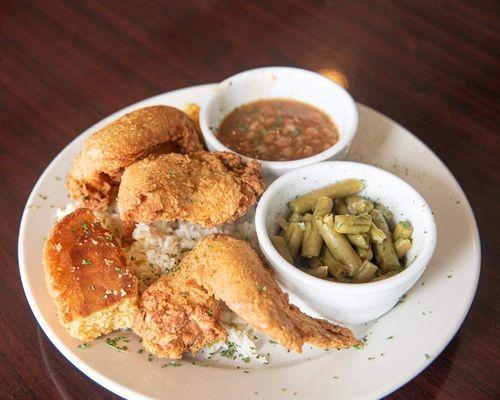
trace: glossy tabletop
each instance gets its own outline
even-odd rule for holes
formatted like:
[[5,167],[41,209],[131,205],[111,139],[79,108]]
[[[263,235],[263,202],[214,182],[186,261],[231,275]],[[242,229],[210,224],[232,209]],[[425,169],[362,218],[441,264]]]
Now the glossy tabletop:
[[165,91],[220,80],[239,71],[266,65],[288,65],[313,69],[334,68],[347,76],[353,98],[391,117],[422,139],[447,164],[462,186],[471,203],[479,226],[483,255],[481,276],[475,301],[461,329],[439,358],[420,375],[387,398],[394,399],[492,399],[500,397],[498,262],[500,258],[498,229],[500,186],[500,5],[496,0],[456,1],[374,1],[329,0],[319,1],[111,1],[45,2],[0,1],[0,193],[0,263],[4,271],[0,276],[0,399],[114,399],[118,398],[85,377],[56,351],[37,325],[24,297],[17,266],[17,239],[20,217],[31,188],[47,164],[70,140],[98,120],[127,105]]

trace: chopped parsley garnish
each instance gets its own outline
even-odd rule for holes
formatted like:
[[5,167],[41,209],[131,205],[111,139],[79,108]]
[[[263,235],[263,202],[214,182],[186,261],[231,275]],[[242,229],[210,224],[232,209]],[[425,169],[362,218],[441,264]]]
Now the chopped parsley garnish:
[[208,308],[207,313],[210,317],[213,316],[213,313],[211,309],[209,309]]
[[85,222],[81,224],[81,225],[84,230],[88,230],[89,228],[89,227],[88,223]]
[[144,349],[140,348],[142,349],[138,349],[137,352],[138,354],[142,354],[144,351]]
[[242,361],[246,362],[244,363],[249,363],[250,361],[250,357],[246,357],[242,358]]
[[225,349],[220,352],[221,356],[229,358],[233,358],[233,357],[237,351],[236,343],[229,341],[227,343],[227,349]]
[[179,362],[175,361],[171,361],[168,363],[163,364],[162,363],[161,368],[170,367],[178,367],[182,365]]
[[148,354],[148,361],[151,362],[153,361],[153,355],[152,354]]
[[90,265],[91,263],[92,262],[88,259],[82,259],[82,260],[81,264],[84,265]]
[[390,340],[394,338],[393,336],[390,336],[385,339]]
[[258,291],[261,292],[267,292],[268,288],[265,286],[261,287],[258,287]]
[[424,355],[427,360],[431,358],[431,356],[429,354],[425,353],[424,354]]
[[122,352],[126,352],[128,351],[128,347],[126,345],[122,346],[119,345],[119,342],[123,337],[118,336],[120,337],[114,338],[116,339],[107,338],[105,342],[108,346],[118,351]]
[[275,345],[279,344],[279,343],[273,340],[269,340],[269,343]]
[[87,343],[83,343],[77,346],[79,347],[77,348],[86,349],[88,348],[91,347],[91,344]]
[[400,222],[400,224],[403,228],[407,229],[411,227],[411,223],[410,222],[406,220],[407,221],[404,221]]

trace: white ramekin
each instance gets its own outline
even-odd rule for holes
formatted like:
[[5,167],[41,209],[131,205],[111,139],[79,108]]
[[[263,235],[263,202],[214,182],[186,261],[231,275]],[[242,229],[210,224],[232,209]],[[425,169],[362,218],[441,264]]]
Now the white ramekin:
[[[413,187],[394,175],[373,166],[351,162],[333,161],[312,165],[292,171],[275,180],[268,188],[258,203],[255,219],[256,230],[260,247],[264,255],[275,271],[279,282],[289,290],[295,293],[313,309],[328,319],[351,324],[363,323],[377,318],[391,309],[402,295],[411,288],[423,273],[433,254],[436,245],[437,235],[435,222],[431,209],[423,198]],[[366,186],[360,194],[368,197],[384,205],[393,213],[395,221],[410,220],[414,227],[412,248],[407,256],[408,264],[404,270],[395,276],[377,282],[360,284],[337,283],[320,279],[307,274],[287,262],[272,245],[269,236],[277,233],[279,229],[277,221],[279,217],[288,215],[288,202],[298,196],[341,180],[351,178],[362,179]]]
[[[334,159],[340,159],[345,156],[356,132],[358,124],[358,114],[356,106],[352,98],[347,91],[337,84],[319,74],[306,70],[288,67],[267,67],[246,71],[233,76],[220,83],[214,90],[212,94],[201,107],[200,114],[200,126],[207,146],[210,151],[232,151],[218,140],[214,132],[220,125],[225,116],[237,107],[250,102],[264,99],[275,98],[293,99],[313,105],[327,114],[335,123],[339,131],[339,140],[335,145],[320,153],[303,159],[288,161],[261,161],[265,178],[269,181],[293,169],[319,162]],[[248,157],[243,158],[248,161]]]

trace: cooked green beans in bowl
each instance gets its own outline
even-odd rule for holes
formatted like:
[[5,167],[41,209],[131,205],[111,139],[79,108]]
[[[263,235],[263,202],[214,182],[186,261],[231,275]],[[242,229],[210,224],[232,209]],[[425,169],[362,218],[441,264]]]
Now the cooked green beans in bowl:
[[390,211],[381,204],[371,199],[359,196],[364,186],[360,179],[349,179],[335,183],[300,196],[288,203],[290,209],[288,218],[283,218],[280,222],[281,229],[278,234],[270,237],[272,243],[278,252],[290,263],[307,273],[318,278],[344,283],[364,283],[382,280],[395,275],[403,270],[406,264],[406,255],[411,248],[413,227],[409,220],[395,221]]

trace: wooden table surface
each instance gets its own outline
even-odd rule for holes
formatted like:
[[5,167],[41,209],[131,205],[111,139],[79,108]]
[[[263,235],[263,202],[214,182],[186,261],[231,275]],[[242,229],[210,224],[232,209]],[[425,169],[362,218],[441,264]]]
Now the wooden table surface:
[[18,272],[16,244],[20,217],[32,186],[47,164],[71,139],[98,120],[131,103],[165,91],[220,80],[239,71],[266,65],[290,65],[313,69],[333,67],[347,75],[354,98],[397,120],[429,145],[454,173],[470,200],[476,215],[482,241],[483,261],[478,293],[462,328],[440,357],[424,372],[389,397],[393,399],[500,399],[499,374],[499,332],[498,271],[499,250],[500,142],[500,77],[500,6],[498,1],[414,1],[231,1],[187,0],[165,2],[123,1],[28,2],[0,0],[0,179],[1,187],[0,262],[4,271],[0,276],[0,399],[114,399],[118,397],[90,381],[58,353],[37,325],[24,296]]

